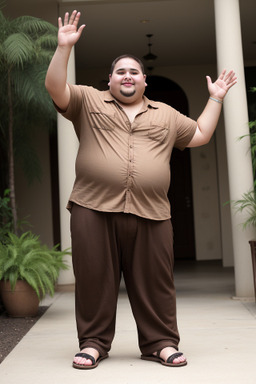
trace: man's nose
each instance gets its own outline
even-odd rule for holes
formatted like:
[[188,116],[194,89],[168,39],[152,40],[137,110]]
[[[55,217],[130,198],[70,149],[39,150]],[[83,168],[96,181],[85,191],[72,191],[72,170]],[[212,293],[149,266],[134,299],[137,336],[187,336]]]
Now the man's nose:
[[127,78],[131,78],[131,75],[129,71],[126,72],[124,77],[127,79]]

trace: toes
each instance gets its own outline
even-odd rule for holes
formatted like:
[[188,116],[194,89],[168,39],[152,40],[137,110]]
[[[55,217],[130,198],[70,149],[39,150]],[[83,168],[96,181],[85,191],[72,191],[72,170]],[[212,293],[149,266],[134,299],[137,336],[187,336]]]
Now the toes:
[[[84,357],[79,356],[75,356],[73,362],[76,364],[80,365],[89,366],[93,365],[93,363],[91,359],[88,359]],[[99,356],[99,355],[98,351],[93,348],[86,348],[82,350],[81,349],[81,353],[86,353],[94,357],[94,358],[96,362]]]
[[89,359],[82,359],[81,364],[84,365],[88,365],[88,366],[92,365],[92,361]]
[[186,362],[186,357],[183,355],[182,355],[178,357],[173,360],[173,364],[178,364]]
[[92,365],[92,361],[89,359],[87,359],[79,357],[75,357],[74,359],[74,363],[81,365],[85,365],[88,366]]
[[[171,347],[165,347],[161,352],[160,357],[165,361],[167,361],[168,358],[175,353],[177,353],[177,350],[175,348]],[[176,358],[171,362],[174,364],[179,364],[183,363],[187,361],[185,356],[182,353],[182,355]]]
[[183,355],[173,360],[173,362],[174,364],[178,364],[182,363],[186,361],[186,359]]

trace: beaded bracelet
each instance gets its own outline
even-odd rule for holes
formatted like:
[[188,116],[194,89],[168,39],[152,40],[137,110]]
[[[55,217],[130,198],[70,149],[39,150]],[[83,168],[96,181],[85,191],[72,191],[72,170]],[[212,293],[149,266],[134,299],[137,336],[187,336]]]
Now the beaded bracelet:
[[210,97],[208,98],[218,103],[223,104],[223,101],[217,99],[212,97]]

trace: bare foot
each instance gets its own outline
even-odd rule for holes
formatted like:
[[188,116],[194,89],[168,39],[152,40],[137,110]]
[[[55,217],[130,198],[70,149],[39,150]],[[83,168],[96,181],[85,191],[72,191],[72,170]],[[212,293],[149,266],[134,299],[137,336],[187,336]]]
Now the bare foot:
[[[73,361],[75,364],[89,366],[93,364],[92,361],[92,360],[81,357],[74,357],[74,359]],[[99,352],[96,349],[92,348],[86,348],[82,350],[81,349],[80,353],[85,353],[89,354],[94,357],[94,358],[96,362],[99,356]]]
[[[168,358],[170,356],[175,353],[177,353],[177,350],[175,348],[171,347],[166,347],[161,350],[160,356],[166,363],[166,361]],[[173,360],[173,364],[178,364],[186,362],[186,359],[184,355],[180,355],[182,356],[176,358]],[[156,357],[157,353],[158,352],[154,352],[156,353],[153,353]]]

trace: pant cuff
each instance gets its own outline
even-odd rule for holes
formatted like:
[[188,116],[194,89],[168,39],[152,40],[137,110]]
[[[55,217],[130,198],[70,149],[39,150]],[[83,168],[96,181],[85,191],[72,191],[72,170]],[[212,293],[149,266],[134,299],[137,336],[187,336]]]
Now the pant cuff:
[[89,342],[91,343],[87,343],[80,345],[80,351],[86,348],[92,348],[98,351],[100,355],[101,356],[105,356],[108,351],[105,350],[95,343]]
[[170,341],[171,342],[162,342],[161,344],[159,343],[155,343],[152,347],[151,345],[149,350],[149,348],[143,349],[141,349],[142,354],[145,355],[151,355],[156,352],[160,351],[165,348],[167,347],[171,347],[177,350],[177,351],[179,350],[178,345]]

